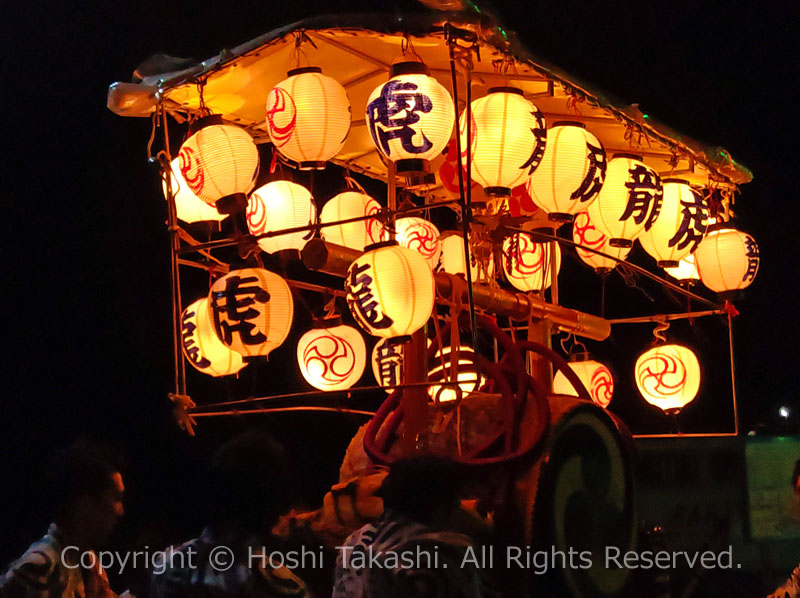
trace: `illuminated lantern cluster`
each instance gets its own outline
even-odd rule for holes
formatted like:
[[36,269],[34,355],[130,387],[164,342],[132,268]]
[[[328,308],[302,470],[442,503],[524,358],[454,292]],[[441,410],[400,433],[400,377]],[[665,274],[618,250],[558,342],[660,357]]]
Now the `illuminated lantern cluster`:
[[372,368],[373,374],[378,385],[387,388],[387,392],[392,392],[392,389],[386,387],[393,387],[401,384],[403,380],[404,364],[404,344],[395,343],[385,338],[379,341],[374,347],[372,353]]
[[208,123],[187,139],[180,148],[178,156],[180,173],[192,192],[211,206],[215,206],[220,213],[227,214],[244,210],[246,205],[246,195],[252,187],[258,170],[259,162],[258,150],[251,136],[244,130],[235,126],[221,124],[220,117],[209,117]]
[[432,271],[426,260],[415,251],[392,243],[368,251],[360,256],[350,265],[345,281],[346,299],[350,310],[357,323],[369,334],[385,338],[405,337],[412,334],[424,326],[433,311],[435,294],[435,285]]
[[561,260],[561,253],[558,243],[552,242],[539,243],[532,241],[528,234],[518,233],[505,239],[503,246],[503,256],[504,272],[509,283],[517,289],[524,292],[537,291],[543,291],[551,286],[552,280],[552,271],[551,264],[554,259],[556,275],[560,270]]
[[757,275],[760,263],[760,255],[758,245],[752,236],[724,225],[717,225],[721,227],[710,231],[694,253],[701,282],[710,289],[719,293],[731,292],[748,287]]
[[488,195],[509,196],[512,188],[524,182],[539,165],[545,153],[547,138],[544,118],[540,110],[523,96],[521,89],[508,87],[490,88],[487,95],[472,102],[471,107],[470,144],[467,144],[466,110],[460,117],[459,128],[463,148],[471,147],[471,178],[482,186]]
[[[305,187],[289,181],[273,181],[254,191],[249,198],[247,210],[247,222],[250,233],[257,236],[266,233],[297,227],[306,227],[316,223],[316,208],[311,194]],[[315,232],[311,229],[262,238],[257,241],[260,248],[268,253],[289,249],[301,250]]]
[[447,89],[434,78],[429,76],[428,68],[422,62],[402,62],[392,65],[389,81],[376,87],[369,97],[366,112],[366,119],[374,144],[382,155],[394,162],[398,173],[428,171],[428,162],[442,153],[452,134],[455,118],[455,113],[452,99]]
[[[474,351],[468,346],[460,346],[458,352],[457,372],[455,381],[451,379],[451,370],[453,358],[453,353],[450,347],[446,347],[442,350],[436,352],[433,362],[433,367],[428,373],[428,380],[431,384],[428,388],[428,393],[431,400],[441,402],[450,402],[459,398],[459,390],[463,399],[469,394],[478,390],[485,384],[485,378],[479,374],[475,361]],[[438,382],[457,382],[458,390],[453,385],[434,384]]]
[[[599,231],[592,223],[588,212],[580,212],[574,217],[572,234],[573,242],[585,247],[599,251],[606,255],[616,257],[624,260],[630,252],[631,247],[614,247],[610,246],[608,237]],[[582,261],[599,272],[607,272],[615,268],[617,264],[615,260],[580,247],[576,247],[576,252]]]
[[605,180],[598,196],[588,207],[589,216],[595,227],[609,238],[609,244],[613,247],[631,247],[634,240],[645,231],[651,228],[660,211],[663,193],[662,184],[657,173],[641,161],[641,157],[625,154],[616,154],[608,163]]
[[352,387],[362,376],[366,362],[366,347],[363,337],[355,328],[341,324],[341,319],[334,322],[322,322],[322,326],[311,329],[299,339],[297,347],[297,359],[302,374],[306,381],[314,387],[324,391],[343,390]]
[[694,254],[690,254],[680,260],[677,266],[673,267],[664,267],[665,272],[674,278],[680,281],[689,281],[698,280],[700,277],[697,268]]
[[[447,273],[466,277],[466,262],[463,235],[455,233],[443,237],[441,241],[441,248],[440,269]],[[491,280],[494,276],[494,262],[491,254],[480,260],[471,247],[470,256],[470,270],[472,282]]]
[[527,189],[533,201],[542,209],[548,213],[551,220],[560,221],[571,221],[574,215],[583,210],[596,198],[605,180],[606,168],[606,156],[602,145],[598,139],[586,130],[583,124],[557,122],[547,132],[546,148],[542,161],[527,182]]
[[655,346],[641,355],[637,360],[635,367],[635,379],[638,390],[647,402],[670,414],[679,411],[695,398],[699,389],[701,376],[699,363],[695,354],[685,346],[673,344],[664,344]]
[[288,284],[278,275],[261,268],[248,268],[232,271],[214,282],[209,293],[209,309],[216,334],[224,345],[246,357],[265,356],[284,342],[291,328],[294,310],[293,298]]
[[[323,227],[320,229],[322,238],[328,242],[358,250],[363,251],[365,246],[380,242],[383,232],[383,227],[378,219],[369,219]],[[320,224],[326,224],[376,214],[380,211],[381,207],[377,201],[365,193],[353,191],[346,191],[331,198],[323,207],[320,214]]]
[[[607,408],[612,399],[614,390],[614,379],[609,367],[599,362],[588,359],[577,361],[572,361],[568,364],[584,385],[589,393],[593,402],[603,408]],[[558,370],[553,379],[553,393],[574,396],[578,396],[577,392],[563,373]]]
[[[397,244],[418,252],[426,261],[431,269],[435,268],[439,261],[441,251],[440,232],[434,224],[424,219],[416,217],[404,217],[396,220],[395,227]],[[385,238],[388,238],[388,233],[384,233]]]
[[[179,159],[175,158],[171,163],[170,182],[176,206],[177,218],[188,223],[207,221],[220,221],[226,217],[195,195],[188,186],[180,172]],[[163,179],[162,186],[165,198],[167,197],[167,182]]]
[[245,367],[242,356],[222,343],[216,335],[210,316],[207,297],[203,297],[190,305],[184,310],[181,318],[183,354],[193,367],[199,371],[214,377],[219,377],[235,374]]
[[321,169],[325,167],[325,162],[336,156],[343,146],[351,125],[351,107],[346,91],[336,80],[322,74],[318,67],[305,67],[289,71],[288,78],[276,85],[270,92],[266,101],[266,121],[271,140],[281,154],[298,163],[299,169]]

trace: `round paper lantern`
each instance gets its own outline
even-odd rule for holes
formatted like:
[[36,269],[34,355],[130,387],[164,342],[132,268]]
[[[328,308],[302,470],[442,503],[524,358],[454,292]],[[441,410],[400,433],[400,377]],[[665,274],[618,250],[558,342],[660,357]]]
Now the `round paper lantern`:
[[606,167],[606,156],[602,145],[597,138],[586,130],[584,124],[568,122],[557,122],[547,132],[546,149],[541,162],[527,182],[527,190],[534,202],[542,209],[548,213],[551,220],[560,221],[571,221],[576,213],[586,209],[599,193],[605,179]]
[[209,310],[216,334],[225,345],[246,357],[265,356],[284,342],[291,328],[294,306],[291,291],[287,283],[278,275],[261,268],[233,270],[213,283],[209,296]]
[[[220,221],[226,217],[194,194],[180,173],[179,158],[174,158],[171,163],[170,179],[175,201],[177,215],[178,219],[188,223],[193,223],[205,221]],[[162,188],[165,198],[167,198],[167,182],[163,179]]]
[[503,246],[503,262],[505,275],[509,283],[517,289],[524,292],[535,291],[543,291],[551,286],[552,281],[551,262],[555,258],[556,273],[560,272],[561,254],[558,243],[552,242],[539,243],[532,241],[528,234],[518,233],[505,239]]
[[691,280],[699,280],[700,277],[697,268],[694,254],[689,255],[684,257],[679,261],[678,266],[672,267],[665,267],[664,269],[667,274],[680,281]]
[[376,87],[369,97],[366,112],[367,124],[374,143],[381,154],[395,163],[398,173],[428,171],[428,162],[442,153],[452,134],[455,118],[453,101],[447,89],[434,78],[429,76],[428,68],[421,62],[402,62],[392,65],[389,81]]
[[[249,198],[247,209],[247,222],[250,233],[256,236],[266,233],[298,227],[306,227],[316,223],[316,208],[311,194],[305,187],[289,181],[273,181],[254,191]],[[259,247],[267,253],[274,253],[281,250],[290,249],[301,250],[314,235],[313,229],[257,239]]]
[[244,210],[246,206],[246,195],[252,187],[257,174],[259,163],[258,151],[252,137],[244,130],[235,126],[221,124],[221,117],[209,117],[208,124],[189,137],[183,144],[178,152],[179,168],[182,176],[193,193],[211,206],[215,206],[220,213],[229,214]]
[[[441,241],[440,269],[447,273],[466,277],[466,260],[462,234],[454,233],[443,237]],[[494,261],[491,252],[480,260],[471,246],[470,251],[470,266],[471,278],[473,282],[491,280],[494,276]]]
[[355,260],[349,268],[345,281],[346,299],[350,310],[359,325],[370,334],[384,338],[407,337],[424,326],[433,311],[435,292],[435,284],[432,271],[426,260],[416,251],[390,243],[365,252]]
[[232,350],[221,342],[214,331],[214,327],[210,317],[207,297],[203,297],[190,305],[184,310],[181,318],[182,332],[182,347],[184,355],[194,368],[203,373],[215,377],[225,376],[235,374],[246,366],[240,354]]
[[687,181],[666,178],[663,182],[663,198],[660,211],[654,219],[651,228],[637,238],[648,254],[656,260],[659,267],[677,267],[681,259],[694,251],[706,233],[709,210],[708,204],[701,193],[691,188]]
[[[437,266],[441,252],[440,233],[437,227],[432,223],[424,219],[416,217],[403,217],[395,221],[396,240],[399,245],[416,251],[424,258],[432,269]],[[386,231],[383,236],[388,237]]]
[[[586,247],[594,249],[610,256],[625,259],[630,252],[631,247],[614,247],[610,246],[608,237],[599,231],[592,223],[589,213],[585,211],[577,214],[573,222],[572,238],[574,242]],[[599,272],[607,272],[615,268],[618,264],[615,260],[580,247],[576,247],[576,252],[582,261]]]
[[612,247],[631,247],[633,241],[643,232],[651,228],[655,219],[659,214],[663,193],[661,181],[657,173],[641,161],[641,157],[627,154],[616,154],[608,163],[605,180],[598,196],[588,207],[589,217],[599,231],[609,237],[609,242]]
[[297,359],[302,374],[306,381],[314,387],[324,391],[343,390],[352,387],[362,376],[366,362],[366,347],[363,337],[355,328],[341,324],[341,319],[337,322],[325,323],[308,331],[299,339],[297,347]]
[[694,254],[700,278],[704,285],[715,292],[722,293],[746,288],[752,283],[759,269],[760,257],[758,245],[751,235],[722,225],[721,227],[710,231],[699,245]]
[[[613,396],[614,386],[613,376],[609,368],[602,363],[588,359],[569,362],[569,366],[581,380],[588,391],[594,403],[604,408],[608,407]],[[563,373],[558,370],[553,379],[553,393],[574,396],[578,396],[577,392]]]
[[379,341],[374,347],[372,353],[372,369],[376,382],[381,386],[387,389],[387,393],[394,390],[386,387],[393,387],[401,384],[403,380],[404,364],[404,344],[395,343],[385,338]]
[[[377,219],[372,218],[365,220],[329,226],[320,228],[321,236],[325,241],[358,250],[363,251],[365,246],[380,242],[383,232],[383,226]],[[346,191],[331,198],[323,207],[320,214],[320,222],[323,224],[356,218],[378,213],[382,207],[377,201],[364,193],[353,191]]]
[[280,82],[270,91],[266,101],[266,122],[271,140],[280,153],[298,164],[300,169],[323,169],[327,160],[336,156],[343,146],[351,125],[351,107],[346,91],[336,80],[321,74],[319,67],[305,67],[288,71],[288,78]]
[[637,360],[635,367],[635,380],[639,391],[647,402],[667,412],[677,412],[694,399],[699,389],[701,374],[698,359],[690,349],[682,345],[666,344],[656,346],[643,353]]
[[[471,177],[482,186],[488,195],[509,196],[513,187],[524,182],[539,165],[545,152],[547,137],[543,115],[536,106],[524,98],[520,89],[509,87],[490,88],[487,95],[471,103],[471,167]],[[462,139],[462,147],[467,148],[465,110],[460,116],[459,129]]]
[[428,388],[429,397],[434,401],[445,402],[455,401],[458,397],[458,392],[454,386],[434,383],[439,382],[457,382],[463,399],[469,394],[478,390],[485,384],[485,378],[479,374],[475,361],[474,352],[469,346],[459,346],[456,380],[451,379],[452,352],[450,347],[445,347],[443,351],[437,351],[433,361],[433,367],[428,373],[428,380],[431,384]]

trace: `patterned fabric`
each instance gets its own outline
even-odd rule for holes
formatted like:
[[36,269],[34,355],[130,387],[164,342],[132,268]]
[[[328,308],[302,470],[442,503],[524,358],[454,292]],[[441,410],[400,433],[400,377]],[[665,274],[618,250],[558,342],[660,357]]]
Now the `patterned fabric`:
[[7,572],[0,579],[0,598],[116,598],[116,594],[111,590],[106,573],[99,564],[97,558],[85,557],[84,562],[91,562],[95,565],[89,569],[78,566],[79,551],[72,549],[62,556],[65,544],[56,524],[51,524],[45,536],[30,546],[23,556],[11,564]]
[[793,571],[792,573],[785,583],[768,596],[768,598],[800,598],[800,564]]

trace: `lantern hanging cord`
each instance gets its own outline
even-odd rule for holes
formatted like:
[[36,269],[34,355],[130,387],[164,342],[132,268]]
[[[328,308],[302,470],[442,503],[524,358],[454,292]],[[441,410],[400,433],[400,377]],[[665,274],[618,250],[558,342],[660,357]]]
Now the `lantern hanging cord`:
[[653,336],[661,343],[666,343],[667,341],[665,333],[670,327],[669,321],[663,319],[658,323],[653,332]]

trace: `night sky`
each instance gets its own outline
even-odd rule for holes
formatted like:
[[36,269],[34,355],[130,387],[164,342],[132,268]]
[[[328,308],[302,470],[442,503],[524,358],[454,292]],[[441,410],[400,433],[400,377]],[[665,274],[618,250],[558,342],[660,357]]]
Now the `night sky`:
[[[0,563],[21,551],[46,523],[36,481],[51,451],[83,433],[115,440],[129,457],[132,524],[161,516],[182,530],[196,524],[192,501],[202,487],[202,468],[215,444],[248,423],[234,419],[203,426],[200,439],[189,439],[173,425],[166,396],[171,388],[171,329],[166,211],[156,171],[145,160],[150,121],[117,117],[104,107],[108,84],[130,79],[133,69],[155,51],[201,60],[260,34],[308,16],[340,12],[365,12],[373,7],[362,2],[228,2],[211,4],[138,2],[66,2],[14,3],[3,8],[1,72],[4,153],[0,203],[3,207],[5,309],[2,410],[0,414],[0,530]],[[556,2],[497,3],[497,11],[533,54],[628,103],[696,139],[722,146],[755,173],[755,181],[744,186],[736,207],[740,227],[756,236],[763,258],[757,280],[736,304],[742,315],[735,322],[739,398],[744,429],[776,425],[778,405],[800,406],[795,388],[797,365],[797,267],[793,244],[798,222],[795,94],[800,12],[796,2]],[[283,416],[258,420],[276,429],[305,467],[310,497],[329,485],[338,467],[338,457],[359,420],[333,416],[306,418]],[[707,368],[728,367],[723,326],[704,322],[678,332],[696,340]],[[609,310],[615,315],[644,315],[648,305],[618,279],[609,281]],[[688,426],[726,427],[715,420],[717,409],[726,407],[725,371],[708,375],[719,382],[706,410],[699,407]],[[634,355],[650,338],[649,327],[628,343],[627,332],[617,334],[603,351]],[[573,304],[597,305],[600,285],[595,280]],[[410,1],[381,3],[386,11],[419,9]],[[644,431],[659,431],[650,412],[640,414]],[[293,380],[275,372],[274,388],[291,388]]]

